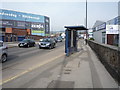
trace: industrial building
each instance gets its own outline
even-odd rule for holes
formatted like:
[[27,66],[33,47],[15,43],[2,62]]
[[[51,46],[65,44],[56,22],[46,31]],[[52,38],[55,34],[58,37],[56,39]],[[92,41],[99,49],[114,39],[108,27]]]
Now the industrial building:
[[118,46],[120,42],[119,41],[119,32],[118,28],[119,30],[118,25],[120,25],[120,17],[116,17],[106,22],[98,21],[97,20],[93,27],[93,32],[94,30],[93,35],[93,37],[95,41],[102,44],[106,44]]
[[49,17],[44,16],[30,13],[27,13],[15,11],[10,10],[0,9],[0,31],[2,31],[0,35],[1,39],[5,42],[20,41],[26,38],[34,39],[37,40],[50,34],[50,21]]

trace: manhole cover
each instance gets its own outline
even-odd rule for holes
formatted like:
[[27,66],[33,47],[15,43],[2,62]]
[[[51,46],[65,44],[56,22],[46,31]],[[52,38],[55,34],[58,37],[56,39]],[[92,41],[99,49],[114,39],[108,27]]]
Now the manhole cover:
[[53,80],[48,86],[48,88],[74,88],[74,81],[63,81]]

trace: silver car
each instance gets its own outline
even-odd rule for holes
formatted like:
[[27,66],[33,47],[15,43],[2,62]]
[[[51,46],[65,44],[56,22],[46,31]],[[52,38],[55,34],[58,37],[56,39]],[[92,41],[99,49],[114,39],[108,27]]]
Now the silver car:
[[8,52],[7,54],[8,49],[7,51],[8,47],[2,42],[4,41],[0,41],[0,62],[2,62],[2,63],[6,61],[7,61],[7,60]]

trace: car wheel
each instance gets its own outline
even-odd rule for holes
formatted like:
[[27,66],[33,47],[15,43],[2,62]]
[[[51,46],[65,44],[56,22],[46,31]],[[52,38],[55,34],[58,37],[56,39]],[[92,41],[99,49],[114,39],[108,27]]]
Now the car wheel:
[[18,47],[21,47],[19,43]]
[[40,45],[39,48],[40,49],[41,49]]
[[30,47],[29,43],[27,47],[29,48]]
[[32,46],[35,47],[37,45],[35,44]]
[[50,44],[49,49],[52,49],[52,46]]
[[54,44],[54,49],[56,46],[56,44]]
[[5,55],[2,55],[2,59],[1,57],[2,62],[6,62],[7,60],[7,55],[3,54]]
[[54,46],[54,44],[52,47],[53,50]]

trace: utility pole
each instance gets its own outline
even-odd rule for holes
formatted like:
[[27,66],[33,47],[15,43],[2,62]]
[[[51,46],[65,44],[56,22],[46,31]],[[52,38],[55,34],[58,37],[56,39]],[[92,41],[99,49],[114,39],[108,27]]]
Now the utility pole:
[[[119,39],[118,44],[119,46],[118,46],[118,51],[120,51],[120,22],[119,21],[120,21],[120,1],[118,2],[118,35],[119,35],[119,38],[118,39]],[[120,65],[120,54],[118,54],[118,65]],[[118,89],[120,89],[120,83],[118,83]],[[119,73],[120,67],[118,67],[118,70],[117,70]],[[119,52],[118,52],[119,53]],[[120,73],[119,74],[120,74]]]
[[86,1],[86,29],[87,27],[87,0]]
[[[87,29],[87,0],[86,1],[86,27]],[[86,39],[88,38],[88,33],[86,29]]]

